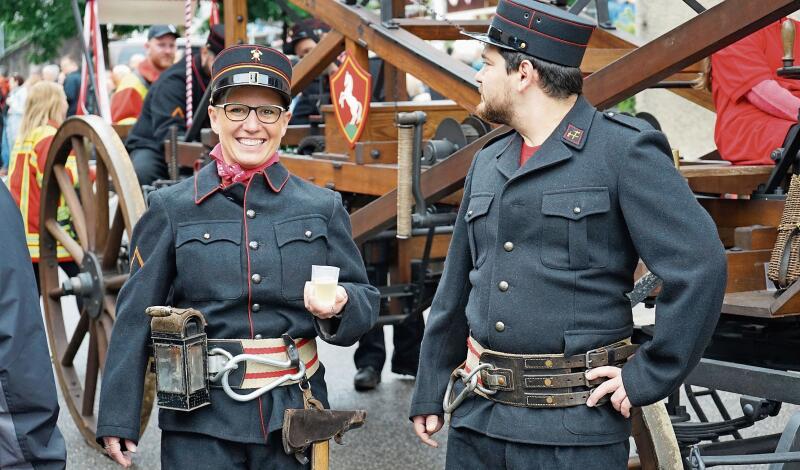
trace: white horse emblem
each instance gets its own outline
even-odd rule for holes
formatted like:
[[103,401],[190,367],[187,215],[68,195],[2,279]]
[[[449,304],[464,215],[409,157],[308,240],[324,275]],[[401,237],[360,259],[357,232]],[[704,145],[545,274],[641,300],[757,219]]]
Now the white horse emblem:
[[344,107],[346,103],[351,115],[348,125],[358,126],[361,120],[362,109],[362,105],[359,101],[353,94],[353,78],[349,71],[347,71],[344,78],[344,91],[339,96],[338,103],[340,107]]

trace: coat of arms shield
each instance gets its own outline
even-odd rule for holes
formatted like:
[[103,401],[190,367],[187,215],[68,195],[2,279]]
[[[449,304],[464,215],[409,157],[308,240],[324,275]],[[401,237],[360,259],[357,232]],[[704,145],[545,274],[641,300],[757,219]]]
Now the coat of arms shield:
[[331,100],[339,126],[352,149],[365,127],[371,97],[371,77],[368,71],[364,70],[352,57],[349,53],[345,53],[344,61],[336,73],[330,77]]

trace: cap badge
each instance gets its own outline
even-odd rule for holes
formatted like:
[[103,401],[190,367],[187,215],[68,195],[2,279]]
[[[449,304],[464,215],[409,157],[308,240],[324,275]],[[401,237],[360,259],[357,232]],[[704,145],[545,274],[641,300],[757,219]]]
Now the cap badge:
[[257,49],[253,49],[249,52],[251,52],[251,57],[252,61],[256,62],[260,62],[261,61],[261,57],[263,53],[261,50]]

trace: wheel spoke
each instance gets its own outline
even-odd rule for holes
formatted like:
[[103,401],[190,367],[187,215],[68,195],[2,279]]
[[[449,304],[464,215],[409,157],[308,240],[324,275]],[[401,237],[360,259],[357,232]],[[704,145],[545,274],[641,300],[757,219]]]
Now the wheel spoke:
[[125,228],[124,220],[122,212],[122,206],[118,204],[109,233],[106,240],[102,256],[102,269],[107,270],[111,270],[115,268],[118,260],[122,238]]
[[88,249],[88,240],[85,216],[79,199],[63,165],[58,164],[53,167],[53,171],[59,187],[69,209],[73,226],[75,230],[82,248],[85,250]]
[[116,296],[106,294],[103,298],[103,305],[105,310],[108,314],[111,319],[115,321],[116,313]]
[[105,247],[106,242],[109,232],[109,189],[108,172],[103,160],[98,158],[96,161],[96,171],[95,189],[97,209],[96,218],[96,247]]
[[46,228],[51,235],[59,242],[60,242],[72,257],[76,264],[80,264],[83,260],[84,252],[80,245],[73,239],[70,236],[54,219],[48,219],[45,223]]
[[88,227],[91,227],[88,232],[89,238],[89,245],[92,250],[96,247],[95,241],[96,213],[96,209],[97,203],[93,189],[93,185],[90,177],[89,164],[89,153],[86,148],[82,138],[75,136],[71,138],[72,145],[76,155],[76,161],[78,172],[78,181],[81,200],[83,206]]
[[92,416],[94,411],[94,404],[97,386],[99,371],[99,355],[98,353],[97,326],[95,322],[90,322],[90,337],[89,348],[83,394],[81,413],[84,416]]
[[89,329],[89,315],[82,312],[81,317],[61,359],[61,364],[66,367],[69,367],[73,365],[73,361]]

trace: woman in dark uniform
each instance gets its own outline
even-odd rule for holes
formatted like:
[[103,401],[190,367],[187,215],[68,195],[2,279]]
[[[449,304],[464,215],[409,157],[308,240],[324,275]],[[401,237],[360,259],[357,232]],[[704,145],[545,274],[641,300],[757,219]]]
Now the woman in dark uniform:
[[[292,175],[280,164],[278,148],[292,114],[287,111],[290,98],[291,63],[283,54],[263,46],[241,45],[222,50],[213,65],[210,121],[221,142],[211,153],[215,161],[179,184],[152,193],[147,211],[133,230],[131,276],[119,294],[116,323],[103,376],[97,437],[114,460],[127,467],[131,462],[128,450],[135,453],[151,323],[144,309],[159,304],[195,308],[205,314],[209,348],[223,347],[233,354],[267,352],[287,332],[296,342],[301,359],[305,362],[314,395],[327,406],[324,370],[316,357],[315,337],[336,345],[351,345],[377,321],[378,290],[369,285],[362,259],[352,239],[349,218],[338,193],[321,188]],[[162,430],[162,468],[283,469],[301,467],[297,460],[283,452],[280,433],[285,409],[303,407],[302,391],[295,385],[279,386],[253,400],[238,402],[212,383],[210,405],[188,412],[160,409],[159,425]],[[323,305],[307,285],[313,265],[332,265],[340,268],[335,304]],[[270,383],[283,371],[257,369],[248,362],[244,372],[232,372],[230,383],[236,393],[247,394]]]

